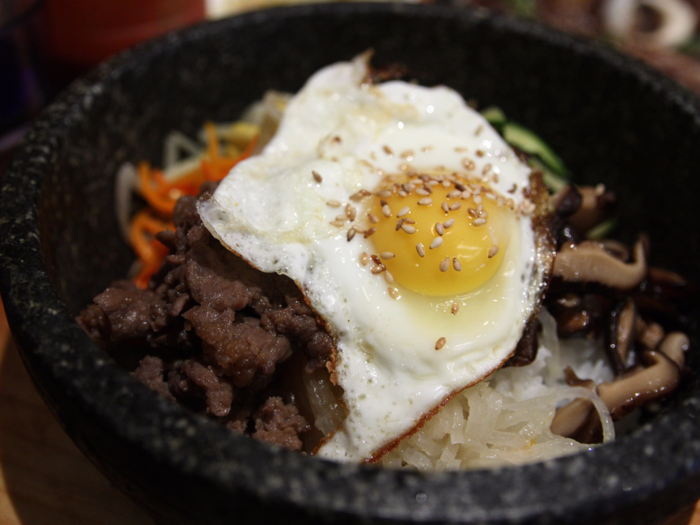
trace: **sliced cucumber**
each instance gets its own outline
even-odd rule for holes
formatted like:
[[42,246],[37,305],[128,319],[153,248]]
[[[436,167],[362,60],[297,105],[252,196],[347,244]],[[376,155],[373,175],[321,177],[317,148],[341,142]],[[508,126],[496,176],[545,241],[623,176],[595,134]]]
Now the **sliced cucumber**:
[[506,142],[528,154],[537,156],[545,166],[557,175],[568,180],[568,171],[563,161],[542,139],[526,128],[509,120],[503,127],[503,136]]
[[594,240],[600,240],[609,237],[611,233],[615,228],[617,223],[616,218],[611,218],[606,220],[595,226],[588,231],[586,235],[589,239]]
[[548,189],[553,193],[555,193],[564,188],[569,183],[568,179],[555,173],[536,157],[530,157],[528,161],[530,167],[541,172],[543,182]]
[[504,112],[500,108],[492,106],[481,111],[482,116],[502,135],[503,126],[507,123],[507,118]]

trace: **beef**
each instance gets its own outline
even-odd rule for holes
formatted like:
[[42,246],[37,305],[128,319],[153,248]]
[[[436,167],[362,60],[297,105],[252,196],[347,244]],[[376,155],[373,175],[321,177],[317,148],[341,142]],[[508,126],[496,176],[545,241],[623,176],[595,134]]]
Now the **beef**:
[[308,372],[325,366],[333,353],[333,342],[292,281],[282,276],[261,273],[222,247],[203,225],[196,211],[196,198],[184,197],[177,202],[174,215],[175,230],[158,233],[156,238],[170,249],[170,254],[145,291],[126,281],[116,281],[78,316],[78,321],[91,338],[106,348],[118,360],[129,352],[140,352],[132,375],[156,392],[219,421],[234,432],[250,434],[257,439],[295,449],[302,447],[300,435],[311,428],[291,401],[294,397],[284,376],[285,364],[295,352],[301,355]]
[[303,444],[297,435],[310,430],[310,426],[303,417],[299,415],[297,408],[292,404],[285,404],[280,397],[271,397],[254,413],[255,425],[255,431],[253,437],[262,441],[279,445],[294,450],[300,450]]

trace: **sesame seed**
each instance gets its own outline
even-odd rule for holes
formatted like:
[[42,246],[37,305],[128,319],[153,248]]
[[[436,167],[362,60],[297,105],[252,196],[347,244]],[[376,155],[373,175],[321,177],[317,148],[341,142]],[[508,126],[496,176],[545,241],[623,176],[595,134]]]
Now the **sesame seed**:
[[460,198],[462,194],[463,193],[459,190],[453,190],[449,192],[447,196],[448,199],[453,199]]
[[378,192],[375,195],[381,198],[386,198],[391,197],[392,193],[392,191],[390,190],[382,190]]
[[385,259],[390,259],[395,257],[395,254],[391,252],[387,251],[380,253],[380,258]]
[[449,257],[446,257],[446,258],[442,260],[439,266],[439,268],[441,272],[445,272],[449,269],[450,261]]
[[341,206],[341,204],[339,201],[335,200],[330,200],[328,201],[327,201],[326,205],[330,207],[336,208]]
[[369,213],[368,212],[367,217],[370,223],[376,224],[379,220],[377,216],[371,213]]
[[471,198],[472,194],[470,190],[464,190],[462,193],[461,198],[465,200]]
[[429,152],[433,150],[433,146],[425,146],[421,148],[421,151],[425,152]]
[[444,337],[442,337],[436,341],[435,350],[439,350],[443,348],[446,344],[446,338]]
[[486,223],[487,222],[486,219],[480,218],[476,219],[472,222],[473,227],[474,226],[480,226]]
[[397,217],[399,218],[403,217],[409,213],[410,212],[410,208],[409,206],[405,206],[397,213]]
[[441,205],[442,210],[446,213],[450,212],[449,211],[449,205],[447,202],[443,202]]
[[381,261],[378,255],[374,254],[372,254],[371,257],[372,261],[377,265],[381,264]]
[[408,217],[404,217],[403,220],[405,224],[416,224],[416,221]]
[[473,171],[476,167],[475,162],[469,159],[464,159],[462,162],[463,167],[469,171]]
[[312,174],[314,179],[317,183],[321,183],[323,179],[322,180],[322,176],[317,172],[312,170]]
[[460,271],[462,270],[461,262],[457,259],[459,258],[454,257],[452,262],[454,270],[459,272]]
[[432,193],[423,187],[419,188],[416,191],[417,194],[423,196],[427,196],[431,194]]
[[411,184],[407,183],[403,183],[401,186],[404,191],[408,194],[410,194],[413,192],[414,188],[415,187]]
[[506,191],[511,194],[512,194],[516,192],[517,190],[517,184],[514,183],[512,187],[508,190]]
[[453,218],[451,219],[449,219],[444,222],[443,225],[445,229],[451,228],[454,224],[455,223],[455,219]]
[[494,192],[489,191],[489,192],[484,193],[484,196],[489,199],[492,200],[496,200],[497,198],[496,194],[492,193]]
[[455,152],[460,153],[465,153],[469,150],[467,148],[463,147],[455,147]]
[[383,274],[384,279],[387,284],[393,284],[394,282],[394,278],[392,274],[387,270]]
[[377,275],[385,271],[387,269],[386,268],[383,264],[379,264],[374,266],[371,268],[371,273],[375,275]]
[[488,258],[492,258],[493,257],[497,254],[499,250],[498,246],[494,245],[490,247],[488,253]]
[[388,145],[384,145],[382,149],[388,155],[393,155],[393,151],[391,149]]
[[433,201],[432,198],[428,197],[426,197],[419,199],[417,202],[418,205],[424,206],[428,206],[432,205]]
[[336,135],[337,136],[334,136],[332,140],[337,143],[341,143],[342,142],[341,137]]
[[452,315],[456,315],[459,310],[459,304],[457,303],[453,303],[451,309],[451,310]]
[[362,189],[350,196],[350,200],[357,202],[370,195],[371,195],[371,193],[364,189]]
[[347,204],[345,208],[346,215],[350,221],[354,221],[356,218],[356,212],[357,214],[356,208],[349,204]]
[[347,220],[347,216],[345,215],[339,215],[335,217],[335,221],[341,221],[343,222]]
[[405,222],[404,219],[399,219],[397,222],[395,229],[395,231],[398,231],[404,223]]
[[442,182],[442,186],[445,188],[449,188],[451,186],[451,182],[447,180],[443,180]]
[[424,184],[423,188],[428,194],[432,194],[433,192],[432,187],[428,184]]
[[409,149],[402,152],[400,156],[403,158],[410,160],[413,156],[414,155],[414,151]]
[[414,226],[406,224],[402,224],[401,228],[405,233],[409,234],[413,234],[416,232],[416,228]]
[[479,217],[486,219],[488,216],[488,212],[484,210],[479,212]]
[[479,136],[483,130],[483,124],[480,124],[476,129],[474,133],[475,136]]
[[364,266],[368,265],[370,261],[370,257],[369,256],[366,252],[362,252],[362,253],[360,256],[360,264]]
[[479,213],[474,208],[470,207],[467,209],[469,215],[475,218],[477,218],[479,217]]
[[481,196],[479,195],[474,195],[473,198],[473,202],[476,204],[481,204],[482,200]]
[[382,212],[385,217],[391,217],[392,215],[391,209],[388,204],[384,204],[382,207]]
[[485,154],[486,153],[482,150],[478,150],[477,149],[476,154],[479,157],[483,157]]
[[363,237],[366,238],[370,237],[370,236],[376,232],[376,228],[372,227],[371,227],[363,233]]
[[352,240],[354,237],[356,233],[356,231],[354,228],[350,228],[347,232],[347,236],[346,237],[348,242]]
[[431,243],[429,247],[431,249],[435,249],[439,247],[443,244],[443,238],[441,237],[435,237]]
[[399,297],[399,293],[397,289],[393,287],[389,287],[388,290],[389,295],[394,299],[398,299]]
[[330,224],[336,227],[343,227],[345,224],[345,219],[341,220],[337,220],[337,219],[335,220],[330,222]]
[[430,179],[426,184],[430,186],[435,186],[440,184],[440,181],[436,179]]
[[438,235],[442,236],[444,233],[444,227],[442,223],[438,222],[437,222],[434,227],[435,227],[435,231],[436,231]]
[[461,202],[453,202],[449,207],[450,211],[455,211],[460,209],[461,207]]
[[499,177],[497,173],[494,173],[493,176],[493,182],[497,184],[499,181]]
[[398,193],[399,196],[403,197],[407,197],[408,195],[408,194],[405,190],[401,189],[399,189],[397,193]]
[[485,165],[482,170],[482,174],[485,175],[492,169],[492,164],[489,163]]

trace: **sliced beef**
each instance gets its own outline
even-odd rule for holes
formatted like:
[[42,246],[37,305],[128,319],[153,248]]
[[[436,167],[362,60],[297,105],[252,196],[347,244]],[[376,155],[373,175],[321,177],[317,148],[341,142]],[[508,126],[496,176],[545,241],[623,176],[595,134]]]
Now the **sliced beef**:
[[283,375],[286,361],[297,351],[309,372],[325,366],[333,351],[333,342],[292,281],[279,275],[261,273],[223,247],[204,227],[196,211],[196,198],[184,197],[176,205],[174,218],[175,230],[158,233],[156,238],[170,249],[170,254],[145,291],[126,281],[115,282],[81,313],[78,320],[88,334],[107,349],[122,363],[133,362],[121,357],[136,352],[141,352],[132,366],[134,376],[155,391],[188,407],[217,419],[234,432],[251,434],[261,440],[294,448],[302,446],[298,434],[307,431],[309,425],[289,400],[294,398]]
[[302,443],[298,436],[299,434],[310,430],[310,426],[303,417],[299,415],[297,408],[292,404],[285,404],[280,397],[271,397],[254,413],[255,431],[253,437],[262,441],[279,445],[294,450],[301,450]]
[[132,374],[148,387],[169,399],[174,401],[175,397],[171,393],[165,380],[165,365],[162,359],[152,356],[146,356],[141,361],[138,367]]

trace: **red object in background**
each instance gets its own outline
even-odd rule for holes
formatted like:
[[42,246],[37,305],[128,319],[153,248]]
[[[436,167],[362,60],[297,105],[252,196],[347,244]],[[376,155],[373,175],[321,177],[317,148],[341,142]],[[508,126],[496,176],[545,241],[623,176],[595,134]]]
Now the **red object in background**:
[[56,61],[79,67],[90,67],[121,50],[164,33],[204,19],[205,13],[204,0],[46,0],[47,42],[47,54]]

